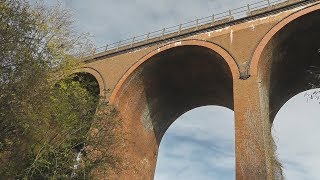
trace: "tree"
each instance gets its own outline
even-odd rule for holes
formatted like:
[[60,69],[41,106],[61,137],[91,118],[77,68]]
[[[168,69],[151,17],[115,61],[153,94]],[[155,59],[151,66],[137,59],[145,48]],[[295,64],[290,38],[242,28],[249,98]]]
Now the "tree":
[[[39,3],[33,6],[23,0],[5,0],[0,2],[0,177],[7,179],[21,178],[30,179],[57,179],[70,178],[73,168],[77,151],[83,148],[84,143],[88,142],[87,134],[93,120],[103,118],[101,114],[95,117],[97,106],[100,112],[110,112],[110,108],[106,101],[99,104],[98,83],[89,75],[84,73],[71,75],[74,69],[82,64],[77,60],[85,54],[91,52],[92,45],[85,34],[79,34],[72,30],[72,19],[69,11],[62,9],[60,5],[50,8],[46,7]],[[88,165],[83,167],[84,173],[77,173],[78,178],[84,176],[93,166]],[[114,163],[112,155],[107,162]],[[101,113],[106,116],[111,113]],[[103,110],[107,106],[109,110]]]

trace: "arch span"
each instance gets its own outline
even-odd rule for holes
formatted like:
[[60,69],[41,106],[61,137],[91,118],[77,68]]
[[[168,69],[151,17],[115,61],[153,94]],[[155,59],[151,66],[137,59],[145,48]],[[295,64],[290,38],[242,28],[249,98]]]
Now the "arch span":
[[106,84],[104,80],[102,74],[101,76],[100,72],[95,69],[91,67],[80,67],[82,68],[78,68],[73,71],[73,73],[87,73],[91,75],[95,78],[98,83],[99,87],[99,95],[105,97],[106,95],[107,90],[106,88]]
[[180,46],[198,46],[208,48],[222,56],[223,58],[229,66],[230,69],[232,74],[233,79],[238,79],[240,76],[239,69],[238,71],[238,66],[235,60],[230,54],[229,52],[228,52],[220,46],[211,42],[199,40],[182,40],[184,41],[179,41],[165,45],[154,50],[143,57],[134,64],[123,76],[119,81],[116,86],[111,95],[110,100],[111,103],[114,103],[119,91],[129,76],[141,65],[157,54],[167,50],[173,48]]
[[317,40],[320,39],[320,3],[319,3],[303,9],[287,17],[270,30],[260,43],[257,48],[252,58],[250,71],[252,76],[257,76],[260,83],[260,92],[264,108],[268,114],[270,120],[272,123],[276,114],[286,101],[288,101],[293,96],[310,88],[309,84],[312,80],[312,74],[309,73],[311,67],[315,67],[320,68],[320,57],[318,52],[317,52],[320,47],[320,42]]
[[149,54],[132,67],[120,81],[113,95],[112,102],[117,108],[123,121],[123,130],[128,134],[126,144],[126,159],[130,159],[132,165],[141,168],[138,174],[140,179],[152,179],[155,169],[159,144],[164,134],[169,127],[179,116],[188,111],[197,107],[208,105],[219,105],[233,110],[233,80],[240,77],[237,66],[232,57],[220,47],[210,43],[190,40],[185,42],[179,42],[165,46]]

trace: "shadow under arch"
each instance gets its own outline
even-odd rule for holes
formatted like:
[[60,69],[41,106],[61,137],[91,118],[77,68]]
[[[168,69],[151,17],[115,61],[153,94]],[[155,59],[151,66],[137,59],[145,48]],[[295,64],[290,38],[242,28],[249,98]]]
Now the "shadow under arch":
[[91,67],[87,67],[86,66],[82,67],[74,69],[72,73],[75,74],[87,74],[87,76],[92,76],[96,82],[97,82],[99,90],[99,96],[101,96],[106,97],[107,89],[105,81],[103,77],[100,73],[100,72],[95,69]]
[[101,89],[98,81],[95,76],[90,73],[86,72],[75,72],[77,73],[73,73],[72,77],[72,81],[79,82],[79,83],[83,89],[84,88],[95,100],[97,105],[100,98],[100,93]]
[[124,83],[133,72],[141,65],[146,61],[150,61],[148,60],[153,56],[157,55],[157,54],[172,48],[182,46],[197,46],[204,47],[216,52],[223,57],[227,64],[228,64],[232,74],[233,79],[238,79],[240,76],[238,66],[235,60],[229,52],[228,52],[223,48],[218,45],[211,42],[200,40],[196,40],[193,39],[189,40],[184,40],[171,43],[167,44],[152,51],[140,59],[131,67],[129,69],[123,76],[119,81],[116,86],[112,93],[110,98],[110,102],[113,104],[116,100],[120,91],[124,84]]
[[309,7],[302,9],[297,12],[290,15],[279,23],[268,32],[262,40],[254,53],[251,61],[250,72],[252,76],[258,76],[260,87],[261,102],[265,110],[270,121],[272,122],[276,114],[288,99],[310,88],[309,83],[314,78],[310,72],[310,67],[320,67],[320,57],[318,51],[320,47],[320,32],[320,4],[317,3]]

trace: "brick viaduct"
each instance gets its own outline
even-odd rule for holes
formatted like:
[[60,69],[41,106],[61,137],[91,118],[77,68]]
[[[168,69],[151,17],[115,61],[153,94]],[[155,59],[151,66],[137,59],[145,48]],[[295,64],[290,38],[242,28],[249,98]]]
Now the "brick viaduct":
[[248,17],[215,25],[204,25],[187,33],[171,34],[159,39],[142,42],[93,55],[85,59],[85,63],[80,71],[92,74],[98,81],[101,95],[118,108],[123,121],[126,134],[123,157],[131,167],[118,174],[116,179],[153,179],[159,145],[162,137],[170,125],[182,114],[196,107],[207,105],[218,105],[232,109],[235,113],[236,180],[249,179],[273,179],[270,175],[272,161],[268,156],[268,151],[270,144],[270,127],[276,114],[283,104],[293,96],[309,88],[308,84],[309,78],[308,67],[320,67],[320,57],[318,52],[320,47],[320,2],[316,0],[310,1],[288,1],[281,6],[271,9],[261,9]]

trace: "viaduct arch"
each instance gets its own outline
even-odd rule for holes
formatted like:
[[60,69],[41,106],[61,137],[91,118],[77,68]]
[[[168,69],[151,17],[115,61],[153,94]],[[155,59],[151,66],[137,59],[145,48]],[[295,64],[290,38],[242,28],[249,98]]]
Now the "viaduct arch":
[[[264,101],[266,106],[266,111],[270,112],[269,117],[272,123],[276,114],[285,103],[292,97],[306,90],[310,89],[310,85],[308,83],[312,81],[314,77],[309,72],[314,67],[320,68],[320,57],[317,51],[320,47],[319,35],[320,29],[320,4],[308,8],[302,9],[292,14],[280,22],[267,33],[257,47],[252,57],[250,73],[254,76],[258,76],[259,82],[261,82],[261,87],[260,91],[262,97],[265,97]],[[267,96],[264,96],[265,92]]]
[[[111,97],[112,103],[114,103],[119,110],[124,121],[125,128],[129,134],[127,148],[129,148],[131,153],[127,153],[128,159],[132,160],[130,165],[144,169],[144,173],[138,175],[130,174],[136,178],[153,179],[156,163],[156,157],[158,152],[158,148],[162,137],[171,124],[181,115],[186,112],[197,107],[207,105],[218,105],[233,109],[233,78],[239,78],[239,74],[236,63],[228,52],[216,45],[208,42],[193,40],[177,42],[162,47],[152,52],[137,62],[122,78]],[[133,159],[144,159],[143,163]]]
[[107,88],[106,83],[103,77],[100,72],[95,69],[95,68],[83,66],[83,67],[75,69],[73,72],[74,73],[87,73],[94,77],[98,83],[99,89],[99,95],[102,96],[106,96],[106,94]]

